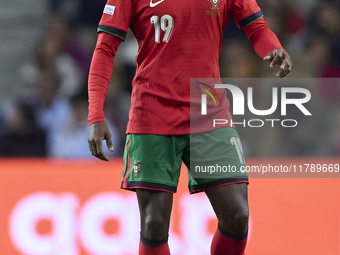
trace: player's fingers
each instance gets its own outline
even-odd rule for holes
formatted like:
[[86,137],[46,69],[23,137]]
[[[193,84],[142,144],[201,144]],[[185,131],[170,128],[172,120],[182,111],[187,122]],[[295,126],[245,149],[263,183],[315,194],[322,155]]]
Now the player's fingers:
[[104,160],[102,161],[107,161],[108,163],[109,160],[105,155],[103,152],[97,152],[95,156],[96,157],[99,159]]
[[283,66],[285,67],[279,71],[276,75],[278,78],[282,78],[286,76],[291,70],[291,66],[287,64],[288,65]]
[[106,141],[107,147],[110,151],[114,151],[114,148],[113,143],[111,137],[111,133],[109,133],[105,135],[105,139]]
[[94,152],[93,146],[91,142],[89,140],[88,145],[89,143],[89,149],[92,155],[94,156],[95,153]]
[[291,71],[292,66],[292,62],[289,55],[287,54],[289,53],[285,53],[283,59],[284,57],[284,59],[280,67],[282,70],[287,69],[290,71]]
[[288,71],[286,70],[280,70],[280,71],[276,73],[276,77],[278,78],[282,78],[288,74]]
[[90,150],[92,155],[95,156],[96,152],[95,144],[94,141],[88,140],[89,147],[89,151]]
[[290,71],[288,70],[283,70],[279,71],[276,75],[277,78],[282,78],[286,76]]
[[284,60],[280,67],[281,70],[277,73],[277,77],[283,78],[285,76],[291,71],[292,66],[292,62],[287,52],[286,54],[285,52],[284,56]]
[[268,54],[269,55],[265,56],[263,60],[267,62],[271,62],[271,61],[273,57],[272,56]]
[[96,152],[95,156],[100,159],[102,160],[109,161],[109,160],[105,155],[103,151],[102,145],[102,141],[103,140],[99,139],[97,140],[96,140],[95,144],[96,148]]
[[281,64],[283,60],[283,57],[282,52],[277,52],[272,61],[270,64],[270,67],[273,67],[278,64]]
[[108,162],[110,160],[104,155],[106,154],[100,153],[102,154],[98,154],[96,157],[104,161]]

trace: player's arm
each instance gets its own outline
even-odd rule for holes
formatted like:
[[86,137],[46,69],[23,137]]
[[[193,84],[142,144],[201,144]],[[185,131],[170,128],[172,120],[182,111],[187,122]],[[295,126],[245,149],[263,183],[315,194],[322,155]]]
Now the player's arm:
[[101,32],[98,36],[96,47],[94,51],[90,68],[88,83],[89,107],[88,121],[89,125],[88,134],[88,142],[91,153],[96,157],[102,160],[108,161],[108,159],[103,152],[102,145],[102,141],[106,139],[107,146],[110,151],[114,150],[113,144],[111,138],[111,133],[105,120],[103,108],[108,87],[110,83],[113,67],[114,65],[113,60],[117,49],[119,45],[123,40],[117,36],[105,32]]
[[280,71],[276,73],[276,77],[282,78],[288,74],[291,70],[292,66],[292,62],[289,55],[283,48],[277,37],[269,28],[263,18],[259,18],[259,19],[250,24],[243,27],[244,32],[245,32],[252,44],[256,52],[261,58],[270,63],[271,68],[276,65],[280,65]]
[[270,66],[272,67],[275,65],[280,65],[280,71],[275,75],[281,78],[285,76],[290,72],[292,65],[289,55],[285,52],[276,36],[268,27],[263,18],[263,15],[260,8],[257,4],[256,0],[231,0],[232,2],[231,13],[234,19],[236,20],[238,27],[243,29],[253,45],[254,49],[260,57],[266,61],[270,62]]

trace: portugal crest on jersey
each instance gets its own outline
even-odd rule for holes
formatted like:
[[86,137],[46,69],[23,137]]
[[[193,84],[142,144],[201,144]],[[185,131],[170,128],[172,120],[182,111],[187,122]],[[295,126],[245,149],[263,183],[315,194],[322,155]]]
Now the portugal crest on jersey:
[[205,11],[207,15],[211,15],[212,17],[216,17],[218,14],[220,10],[219,11],[218,4],[222,1],[220,0],[207,0],[212,4],[212,8],[209,10],[207,10]]
[[135,159],[133,166],[133,168],[134,178],[138,178],[138,175],[141,170],[140,167],[141,169],[141,165],[137,163],[139,162],[136,160]]
[[212,6],[211,10],[218,10],[219,8],[218,9],[218,5],[220,1],[221,0],[207,0],[210,1],[213,6]]

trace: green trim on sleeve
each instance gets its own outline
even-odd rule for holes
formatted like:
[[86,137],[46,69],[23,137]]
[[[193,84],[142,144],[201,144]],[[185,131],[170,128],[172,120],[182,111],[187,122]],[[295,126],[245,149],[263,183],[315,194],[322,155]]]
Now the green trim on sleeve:
[[98,28],[97,30],[98,34],[99,32],[103,32],[113,35],[122,39],[125,41],[125,38],[112,32],[111,32],[101,29]]
[[262,18],[263,18],[263,14],[262,16],[254,20],[247,24],[242,27],[243,28],[249,25]]
[[98,34],[100,32],[105,32],[111,34],[124,40],[126,39],[127,32],[124,31],[116,28],[114,27],[103,25],[99,25],[97,30]]
[[259,19],[263,17],[262,11],[261,10],[239,21],[238,22],[239,26],[242,28],[243,28],[251,24]]

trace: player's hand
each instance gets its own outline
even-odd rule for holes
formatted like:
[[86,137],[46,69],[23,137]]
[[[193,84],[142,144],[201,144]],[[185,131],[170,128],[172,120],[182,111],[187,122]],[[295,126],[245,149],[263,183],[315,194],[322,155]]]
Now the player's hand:
[[266,55],[264,59],[265,61],[270,62],[270,66],[271,68],[275,66],[276,65],[280,65],[280,71],[276,73],[276,77],[281,78],[285,77],[291,70],[292,66],[292,62],[290,57],[287,52],[282,49],[275,49]]
[[100,159],[105,161],[109,161],[108,157],[104,154],[102,146],[102,141],[106,139],[107,146],[110,151],[114,151],[113,143],[112,142],[111,138],[111,134],[107,124],[105,121],[101,121],[103,122],[97,122],[93,123],[89,126],[88,133],[88,138],[89,150],[91,151],[92,155]]

